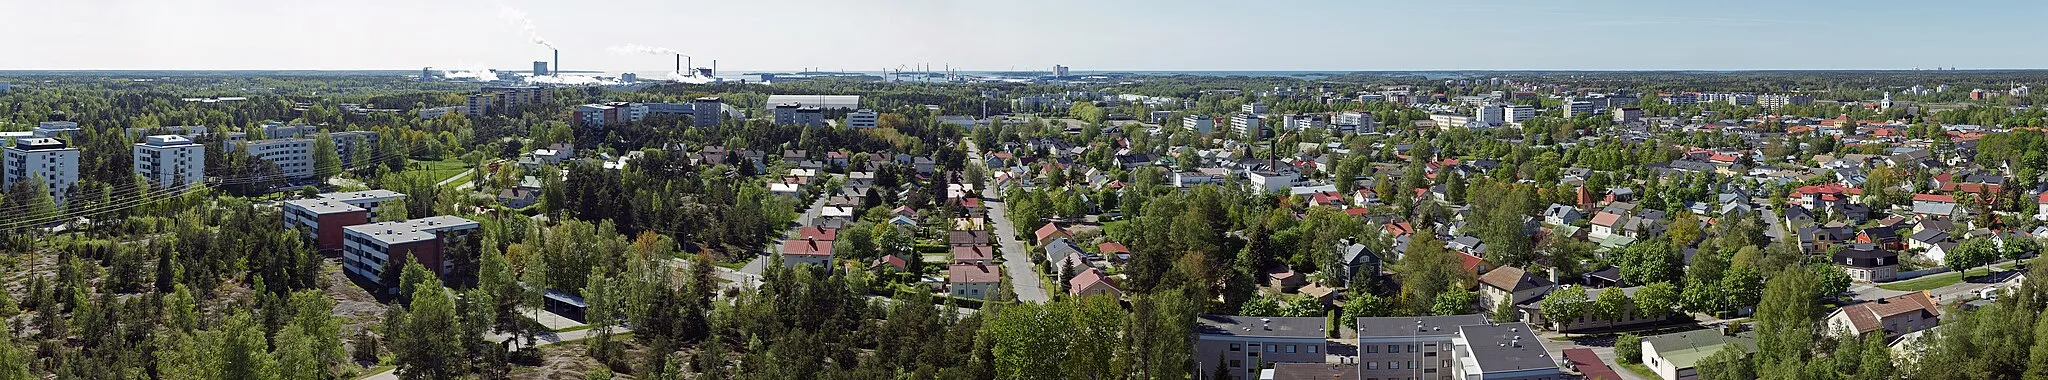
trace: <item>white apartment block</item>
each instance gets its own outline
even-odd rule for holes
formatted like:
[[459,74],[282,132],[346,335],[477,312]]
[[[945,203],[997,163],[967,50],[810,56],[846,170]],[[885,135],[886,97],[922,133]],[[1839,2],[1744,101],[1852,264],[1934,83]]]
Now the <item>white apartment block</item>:
[[1520,105],[1513,105],[1505,108],[1503,112],[1508,123],[1518,123],[1522,121],[1534,118],[1536,114],[1536,110],[1534,106]]
[[52,138],[24,138],[15,140],[15,145],[4,150],[4,167],[0,167],[0,187],[12,186],[16,182],[28,181],[34,178],[40,178],[47,186],[58,207],[65,205],[69,188],[76,183],[79,173],[79,151],[75,148],[70,148],[62,141]]
[[1283,116],[1285,126],[1290,130],[1299,131],[1313,129],[1319,130],[1327,128],[1327,121],[1323,115],[1311,114],[1293,114]]
[[847,115],[848,122],[848,126],[853,129],[870,129],[878,127],[878,113],[869,109],[861,109]]
[[1475,113],[1475,120],[1493,126],[1498,126],[1506,124],[1505,108],[1498,105],[1493,105],[1489,104],[1478,107]]
[[1805,105],[1810,104],[1814,101],[1814,97],[1810,95],[1784,94],[1764,94],[1756,97],[1756,104],[1766,108],[1777,108],[1789,105]]
[[1374,117],[1370,112],[1356,111],[1350,111],[1341,113],[1336,116],[1336,124],[1343,126],[1351,126],[1355,132],[1366,132],[1371,130],[1376,127],[1376,121]]
[[1191,115],[1184,118],[1182,122],[1185,129],[1192,131],[1199,135],[1207,135],[1214,131],[1215,123],[1214,118],[1208,115]]
[[203,146],[195,143],[185,137],[177,135],[158,135],[146,137],[144,142],[135,144],[133,150],[133,171],[152,181],[158,188],[177,187],[187,187],[199,184],[204,180],[205,155]]
[[1262,138],[1266,137],[1267,131],[1263,123],[1263,118],[1258,114],[1240,113],[1235,115],[1231,119],[1232,127],[1235,132],[1240,135],[1255,138]]
[[76,122],[62,121],[55,121],[51,122],[42,122],[36,127],[32,128],[32,136],[44,138],[70,138],[72,134],[80,130],[79,126]]
[[1569,101],[1564,107],[1566,117],[1581,117],[1593,114],[1594,110],[1593,103],[1586,101]]
[[1269,110],[1268,106],[1262,102],[1253,102],[1251,103],[1241,105],[1240,112],[1258,115],[1262,115],[1268,112]]
[[285,138],[251,141],[236,145],[230,145],[227,149],[230,154],[239,150],[238,146],[246,146],[250,156],[270,162],[277,166],[283,176],[294,179],[307,178],[314,176],[312,164],[312,152],[313,140],[301,138]]

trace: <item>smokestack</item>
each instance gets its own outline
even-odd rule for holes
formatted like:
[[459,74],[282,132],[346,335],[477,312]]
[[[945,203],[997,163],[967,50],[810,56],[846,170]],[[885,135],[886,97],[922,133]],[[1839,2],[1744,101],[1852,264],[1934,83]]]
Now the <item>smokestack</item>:
[[559,49],[551,49],[553,52],[553,72],[556,77],[561,77],[561,66],[559,63]]
[[676,73],[683,73],[683,56],[679,53],[675,55],[676,63],[677,67],[676,68]]
[[717,71],[718,65],[718,61],[714,59],[713,62],[711,73],[714,78],[715,76]]

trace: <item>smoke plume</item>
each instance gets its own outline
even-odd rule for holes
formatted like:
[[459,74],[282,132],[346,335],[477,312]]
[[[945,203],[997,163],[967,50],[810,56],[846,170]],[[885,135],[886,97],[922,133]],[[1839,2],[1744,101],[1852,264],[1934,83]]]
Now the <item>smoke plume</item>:
[[530,37],[531,41],[551,49],[556,48],[552,44],[539,34],[537,28],[525,12],[518,9],[507,6],[501,6],[500,17],[518,24]]

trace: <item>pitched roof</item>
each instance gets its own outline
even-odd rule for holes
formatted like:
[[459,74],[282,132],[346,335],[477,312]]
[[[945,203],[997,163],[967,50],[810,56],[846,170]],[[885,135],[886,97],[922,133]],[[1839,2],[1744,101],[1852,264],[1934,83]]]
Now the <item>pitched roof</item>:
[[976,245],[972,246],[956,246],[951,249],[955,262],[970,261],[988,261],[993,260],[995,253],[995,247],[986,245]]
[[1525,290],[1536,289],[1556,285],[1547,278],[1529,275],[1524,269],[1511,266],[1506,266],[1495,269],[1486,273],[1479,278],[1480,283],[1510,292],[1519,292]]
[[1131,253],[1130,249],[1120,242],[1106,242],[1098,244],[1098,252],[1104,255],[1126,254]]
[[1621,215],[1603,211],[1599,213],[1592,219],[1591,224],[1594,225],[1613,227],[1618,225],[1622,217]]
[[786,255],[811,256],[828,256],[832,255],[833,249],[832,241],[826,240],[798,239],[791,239],[784,242],[782,248],[782,253]]
[[954,284],[977,283],[998,283],[1000,280],[1000,273],[989,266],[984,264],[959,264],[957,263],[950,266],[948,271],[949,275],[948,282]]
[[1053,222],[1049,222],[1035,231],[1036,238],[1041,241],[1049,238],[1057,234],[1066,234],[1069,236],[1064,228]]
[[1843,307],[1836,312],[1844,314],[1857,334],[1874,332],[1884,328],[1883,319],[1910,313],[1923,313],[1927,317],[1940,317],[1940,311],[1937,304],[1928,293],[1923,291]]
[[836,229],[817,227],[804,227],[797,230],[797,237],[792,240],[807,240],[831,241],[836,240],[837,233]]
[[1120,292],[1115,286],[1114,282],[1104,274],[1101,270],[1094,268],[1089,268],[1072,277],[1069,281],[1069,287],[1073,294],[1079,294],[1096,285],[1107,285],[1112,292]]
[[1596,353],[1590,349],[1581,347],[1582,348],[1572,348],[1564,350],[1562,354],[1569,364],[1570,368],[1578,372],[1588,380],[1619,380],[1623,379],[1619,374],[1597,357]]

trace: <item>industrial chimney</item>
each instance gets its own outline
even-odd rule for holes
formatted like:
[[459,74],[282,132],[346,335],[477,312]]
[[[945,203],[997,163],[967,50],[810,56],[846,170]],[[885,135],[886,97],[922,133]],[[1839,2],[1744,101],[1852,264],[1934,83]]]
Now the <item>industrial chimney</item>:
[[559,61],[559,50],[554,48],[553,53],[553,71],[557,77],[561,77],[562,66],[560,66]]

